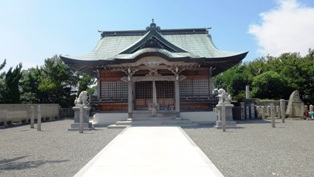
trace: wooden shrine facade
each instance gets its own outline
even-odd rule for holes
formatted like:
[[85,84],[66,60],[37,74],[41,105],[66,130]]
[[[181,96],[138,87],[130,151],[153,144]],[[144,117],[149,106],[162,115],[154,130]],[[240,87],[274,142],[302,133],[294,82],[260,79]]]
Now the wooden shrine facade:
[[[146,110],[151,109],[154,104],[154,99],[157,110],[175,110],[180,108],[182,110],[209,110],[212,108],[212,104],[216,102],[216,98],[211,97],[212,84],[211,83],[212,76],[210,67],[200,68],[198,63],[170,62],[163,58],[158,56],[150,56],[148,57],[144,57],[133,63],[117,65],[112,65],[107,67],[108,70],[99,70],[98,91],[97,103],[102,111],[127,110],[129,105],[133,105],[131,110]],[[129,96],[132,101],[128,102]]]
[[153,114],[161,110],[167,110],[175,112],[178,118],[181,111],[210,111],[217,102],[217,99],[212,96],[212,77],[237,64],[246,56],[247,52],[240,53],[219,51],[213,44],[207,29],[184,29],[162,30],[153,22],[146,30],[128,31],[101,31],[101,38],[96,47],[90,54],[75,57],[61,56],[61,59],[69,66],[77,70],[93,75],[97,78],[97,97],[91,103],[98,106],[100,112],[109,111],[127,111],[132,118],[134,110],[152,110]]

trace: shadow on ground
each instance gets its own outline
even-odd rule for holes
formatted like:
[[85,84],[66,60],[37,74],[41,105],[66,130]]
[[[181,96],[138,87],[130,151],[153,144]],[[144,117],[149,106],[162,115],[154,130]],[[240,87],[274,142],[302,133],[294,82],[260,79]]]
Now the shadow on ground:
[[21,157],[17,157],[10,159],[6,159],[0,160],[0,171],[3,170],[21,170],[31,168],[35,168],[41,166],[45,164],[52,163],[60,163],[69,161],[67,160],[48,161],[46,160],[26,161],[20,161],[23,159],[29,156],[19,156]]

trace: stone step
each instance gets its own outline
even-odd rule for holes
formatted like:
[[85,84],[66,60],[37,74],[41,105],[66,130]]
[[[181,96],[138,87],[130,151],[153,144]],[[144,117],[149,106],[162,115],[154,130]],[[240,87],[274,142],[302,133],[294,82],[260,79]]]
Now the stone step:
[[132,122],[132,126],[197,126],[199,125],[188,120],[184,120],[168,119],[170,120],[164,119],[147,119],[143,120],[137,120]]
[[124,121],[118,121],[114,124],[119,125],[131,125],[132,121],[130,120],[126,120]]
[[132,119],[128,120],[118,121],[115,123],[108,126],[107,128],[125,128],[129,126],[175,126],[188,127],[192,127],[199,126],[199,124],[189,121],[191,120],[185,119],[176,119],[172,117],[167,117],[161,116],[163,117],[146,117],[138,118],[131,120]]
[[140,120],[149,118],[153,118],[152,119],[157,117],[168,118],[175,118],[176,116],[175,112],[173,111],[157,111],[157,115],[154,117],[152,116],[152,112],[150,111],[134,111],[133,114],[133,120]]
[[123,129],[130,126],[131,125],[122,125],[112,124],[106,127],[109,129]]

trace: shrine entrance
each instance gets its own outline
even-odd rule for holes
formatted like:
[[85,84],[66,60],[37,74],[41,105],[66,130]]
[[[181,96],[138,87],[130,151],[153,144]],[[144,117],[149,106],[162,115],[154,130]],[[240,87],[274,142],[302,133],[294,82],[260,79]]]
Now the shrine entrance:
[[[155,81],[156,92],[157,100],[157,110],[173,110],[174,108],[174,82],[172,81]],[[142,81],[138,82],[135,82],[135,109],[138,110],[148,110],[152,107],[153,101],[153,91],[154,93],[153,84],[154,86],[153,81]]]

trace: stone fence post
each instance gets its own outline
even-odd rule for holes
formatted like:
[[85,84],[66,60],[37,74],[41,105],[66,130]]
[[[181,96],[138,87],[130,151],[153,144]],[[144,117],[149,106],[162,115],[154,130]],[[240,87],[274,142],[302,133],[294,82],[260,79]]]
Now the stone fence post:
[[34,106],[31,106],[31,117],[30,124],[30,128],[34,128],[34,123],[35,115]]
[[274,105],[272,102],[270,105],[271,117],[272,127],[275,128],[275,110]]
[[42,106],[38,105],[38,112],[37,125],[37,131],[41,131],[41,107]]
[[276,106],[277,118],[280,119],[281,117],[281,113],[280,106]]
[[284,99],[280,99],[280,107],[281,115],[282,123],[285,123],[285,100]]
[[221,109],[222,121],[222,127],[224,133],[226,130],[226,115],[225,102],[223,102],[222,105]]

